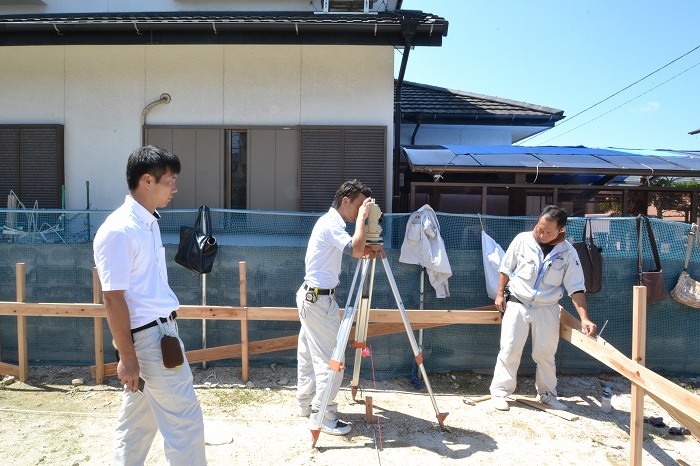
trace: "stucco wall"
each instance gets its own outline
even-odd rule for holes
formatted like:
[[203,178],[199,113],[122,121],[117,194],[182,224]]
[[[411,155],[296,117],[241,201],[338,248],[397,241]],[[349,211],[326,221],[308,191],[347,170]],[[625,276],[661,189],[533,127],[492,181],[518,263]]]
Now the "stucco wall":
[[[150,0],[145,2],[140,0],[44,0],[40,1],[9,2],[8,6],[0,6],[0,11],[15,13],[52,13],[81,12],[122,12],[126,11],[137,12],[172,11],[229,11],[233,8],[237,11],[321,11],[323,0],[237,0],[233,3],[229,0],[214,0],[187,2],[179,0]],[[389,10],[396,10],[396,0],[387,0],[385,8]]]
[[[511,145],[512,137],[513,128],[508,126],[468,125],[461,126],[453,125],[439,125],[421,124],[414,137],[416,125],[402,124],[401,129],[401,144],[430,145],[452,144],[459,145]],[[415,140],[410,142],[413,135]]]
[[[123,174],[127,156],[141,141],[141,117],[144,107],[164,93],[171,94],[172,102],[154,107],[147,116],[147,124],[190,125],[228,125],[232,127],[302,125],[382,125],[387,127],[387,166],[391,166],[391,144],[393,137],[393,48],[387,47],[335,46],[194,45],[190,46],[98,46],[0,47],[0,124],[61,124],[65,126],[65,158],[66,208],[85,208],[85,183],[90,182],[90,208],[109,209],[121,204],[126,188]],[[392,176],[387,176],[387,194],[392,192]]]

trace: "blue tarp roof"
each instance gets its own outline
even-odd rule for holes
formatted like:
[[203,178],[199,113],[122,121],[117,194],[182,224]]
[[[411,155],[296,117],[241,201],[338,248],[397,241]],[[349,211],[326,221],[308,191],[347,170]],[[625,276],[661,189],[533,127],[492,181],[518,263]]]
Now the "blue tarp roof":
[[484,172],[530,172],[629,175],[660,176],[694,176],[700,169],[700,151],[688,150],[649,150],[606,148],[590,148],[582,146],[477,146],[444,144],[437,146],[404,146],[403,148],[413,172],[432,172],[436,170],[455,173]]

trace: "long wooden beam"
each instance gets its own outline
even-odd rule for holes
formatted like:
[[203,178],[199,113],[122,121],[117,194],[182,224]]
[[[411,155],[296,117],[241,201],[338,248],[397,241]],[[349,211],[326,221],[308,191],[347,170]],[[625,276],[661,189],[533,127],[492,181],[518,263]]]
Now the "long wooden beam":
[[[103,377],[116,374],[116,364],[103,366],[101,319],[106,317],[104,305],[98,302],[99,298],[93,297],[94,303],[50,303],[0,302],[0,315],[13,315],[17,317],[19,329],[26,324],[25,317],[94,317],[96,366],[92,366],[92,374],[101,382]],[[298,321],[298,312],[296,308],[286,307],[251,307],[183,305],[177,310],[179,319],[196,319],[237,320],[243,323],[249,321]],[[464,310],[407,310],[406,314],[413,328],[417,329],[456,324],[498,324],[501,320],[500,314],[493,305]],[[400,312],[395,309],[372,309],[368,319],[373,325],[374,331],[379,332],[378,324],[386,324],[389,331],[375,333],[370,336],[378,336],[405,330]],[[234,345],[202,350],[188,355],[190,363],[202,362],[234,357],[242,357],[242,350]],[[254,354],[291,349],[296,346],[296,336],[292,336],[288,342],[284,338],[251,343],[250,354]],[[0,373],[11,374],[19,372],[21,380],[26,380],[27,374],[26,358],[22,357],[18,366],[0,362]],[[26,344],[26,337],[20,331],[17,345]],[[339,309],[342,317],[344,309]]]
[[[250,320],[298,321],[298,312],[296,308],[288,307],[245,307],[223,306],[182,305],[177,311],[179,319]],[[55,317],[106,317],[103,304],[77,303],[36,303],[4,302],[0,301],[0,315]],[[441,323],[446,325],[455,324],[496,324],[500,322],[500,313],[492,305],[463,310],[407,310],[407,316],[412,324],[424,324]],[[399,311],[395,309],[372,309],[369,314],[369,322],[397,323],[402,322]]]
[[580,332],[581,324],[575,317],[563,308],[561,308],[560,317],[560,336],[575,346],[614,370],[639,386],[675,419],[692,433],[695,438],[700,440],[700,397],[686,390],[627,357],[602,338],[598,337],[589,337]]
[[34,303],[12,302],[0,302],[0,315],[4,315],[52,317],[105,317],[104,304],[75,303]]
[[[241,344],[232,344],[211,348],[186,351],[187,360],[191,365],[199,362],[238,358],[242,357],[242,348]],[[293,349],[297,347],[298,335],[287,336],[271,339],[253,341],[248,343],[248,350],[249,354],[262,354]],[[370,337],[373,337],[405,332],[405,327],[401,324],[397,324],[378,323],[368,325],[368,333]],[[116,363],[104,364],[104,376],[110,376],[116,375]],[[418,324],[414,326],[414,330],[444,326],[445,324]],[[95,376],[96,366],[91,366],[91,374]]]

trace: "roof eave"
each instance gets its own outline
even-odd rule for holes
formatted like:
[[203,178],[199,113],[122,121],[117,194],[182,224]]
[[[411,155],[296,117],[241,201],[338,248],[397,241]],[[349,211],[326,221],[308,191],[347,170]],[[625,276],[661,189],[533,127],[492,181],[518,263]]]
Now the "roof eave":
[[441,46],[443,37],[447,34],[448,23],[444,19],[424,14],[418,18],[414,15],[403,15],[399,12],[389,15],[362,15],[321,18],[311,15],[272,15],[248,17],[244,14],[226,16],[210,15],[183,18],[178,15],[152,18],[145,16],[116,15],[95,17],[95,15],[27,18],[0,16],[0,45],[8,46],[31,45],[79,45],[232,44],[361,45],[404,46],[406,42],[406,31],[410,29],[412,46]]
[[491,115],[483,113],[475,114],[476,113],[462,114],[446,114],[402,112],[401,119],[401,123],[410,124],[433,124],[456,125],[460,124],[475,125],[521,126],[554,127],[556,123],[564,118],[563,113],[546,116],[518,115]]
[[[412,166],[413,173],[421,173],[432,174],[437,172],[442,173],[454,173],[458,174],[479,173],[486,173],[490,174],[497,173],[552,174],[576,174],[617,176],[623,174],[618,170],[588,168],[538,167],[540,168],[528,167],[494,166],[472,166],[446,167],[443,165],[422,165],[418,166]],[[680,171],[670,170],[653,170],[653,176],[662,176],[685,177],[689,176],[687,170]],[[649,169],[624,169],[624,176],[649,176],[652,174]]]

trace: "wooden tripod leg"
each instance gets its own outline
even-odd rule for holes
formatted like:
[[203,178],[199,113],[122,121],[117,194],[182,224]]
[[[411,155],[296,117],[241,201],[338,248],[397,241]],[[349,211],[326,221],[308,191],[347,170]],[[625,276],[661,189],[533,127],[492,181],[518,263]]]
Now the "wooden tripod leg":
[[355,338],[351,345],[355,350],[355,354],[351,387],[352,398],[356,401],[356,396],[359,385],[361,362],[363,351],[366,347],[366,340],[368,331],[369,317],[373,287],[376,259],[371,259],[370,277],[363,285],[359,307],[358,306],[355,328]]
[[358,276],[360,277],[358,289],[361,290],[366,279],[367,269],[367,261],[363,259],[358,263],[352,283],[351,290],[345,308],[345,312],[340,324],[335,346],[332,353],[331,359],[328,364],[328,376],[326,385],[321,394],[321,402],[318,412],[312,412],[310,419],[310,427],[312,439],[312,449],[316,444],[321,430],[321,426],[331,395],[332,387],[339,383],[338,378],[342,378],[343,371],[345,350],[358,304],[360,300],[359,293],[353,292]]

